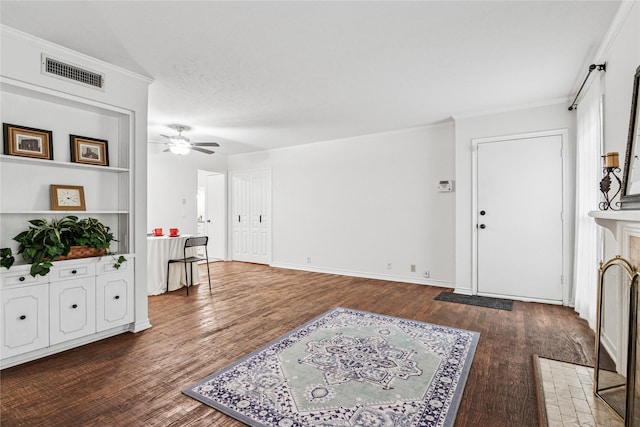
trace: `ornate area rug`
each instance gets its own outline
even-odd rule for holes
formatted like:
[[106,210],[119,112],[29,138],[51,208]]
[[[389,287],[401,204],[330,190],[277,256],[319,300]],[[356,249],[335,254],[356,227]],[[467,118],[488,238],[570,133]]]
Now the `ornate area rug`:
[[344,308],[335,308],[183,391],[183,393],[252,426],[452,426],[480,333]]

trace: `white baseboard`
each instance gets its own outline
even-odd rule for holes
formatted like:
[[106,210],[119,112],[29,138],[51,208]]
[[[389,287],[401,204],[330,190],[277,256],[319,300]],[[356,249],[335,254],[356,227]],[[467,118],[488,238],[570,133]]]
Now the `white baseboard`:
[[120,334],[128,332],[130,324],[127,324],[107,330],[49,346],[0,360],[0,369],[4,369],[64,351]]
[[554,305],[562,305],[563,303],[562,301],[534,298],[523,297],[510,295],[501,294],[485,293],[478,292],[477,296],[484,296],[494,298],[508,299],[513,300],[525,302],[530,302],[547,304]]
[[428,278],[412,277],[371,273],[337,269],[316,267],[300,264],[276,263],[272,263],[271,267],[313,272],[331,274],[381,280],[433,286],[451,288],[455,287],[454,283],[446,281],[432,279]]
[[141,321],[140,321],[133,323],[129,329],[129,332],[136,333],[143,331],[152,327],[148,318]]

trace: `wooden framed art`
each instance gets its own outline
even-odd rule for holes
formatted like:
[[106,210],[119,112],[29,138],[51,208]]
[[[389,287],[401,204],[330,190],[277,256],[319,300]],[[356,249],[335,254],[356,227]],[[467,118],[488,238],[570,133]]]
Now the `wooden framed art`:
[[53,160],[53,150],[52,131],[43,130],[39,129],[3,123],[3,138],[4,154],[18,156],[49,160]]
[[104,140],[87,137],[76,135],[70,135],[70,141],[71,161],[77,163],[90,164],[104,166],[109,166],[108,151],[108,141]]
[[72,211],[70,210],[85,211],[86,209],[83,185],[82,186],[62,185],[52,184],[50,186],[51,209],[53,210]]

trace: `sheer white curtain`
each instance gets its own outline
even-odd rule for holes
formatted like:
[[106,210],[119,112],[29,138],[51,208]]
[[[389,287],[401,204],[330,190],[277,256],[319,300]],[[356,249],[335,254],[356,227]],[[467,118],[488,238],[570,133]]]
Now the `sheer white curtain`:
[[574,266],[575,310],[583,318],[587,320],[591,328],[595,329],[596,323],[598,268],[600,240],[600,231],[593,218],[588,216],[589,211],[598,209],[598,204],[600,200],[599,183],[601,176],[602,122],[602,99],[599,74],[595,76],[591,85],[581,101],[577,109],[577,148],[576,171],[576,218]]

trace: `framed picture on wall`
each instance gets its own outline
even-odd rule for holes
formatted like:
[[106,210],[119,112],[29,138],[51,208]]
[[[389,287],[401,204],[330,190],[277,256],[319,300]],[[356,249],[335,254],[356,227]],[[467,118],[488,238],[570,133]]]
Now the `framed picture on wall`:
[[38,129],[5,123],[3,123],[3,140],[4,154],[15,156],[27,157],[40,159],[53,160],[53,150],[52,131]]
[[109,166],[108,151],[108,141],[100,139],[93,138],[76,135],[70,135],[70,141],[71,161],[77,163],[90,164],[104,166]]

